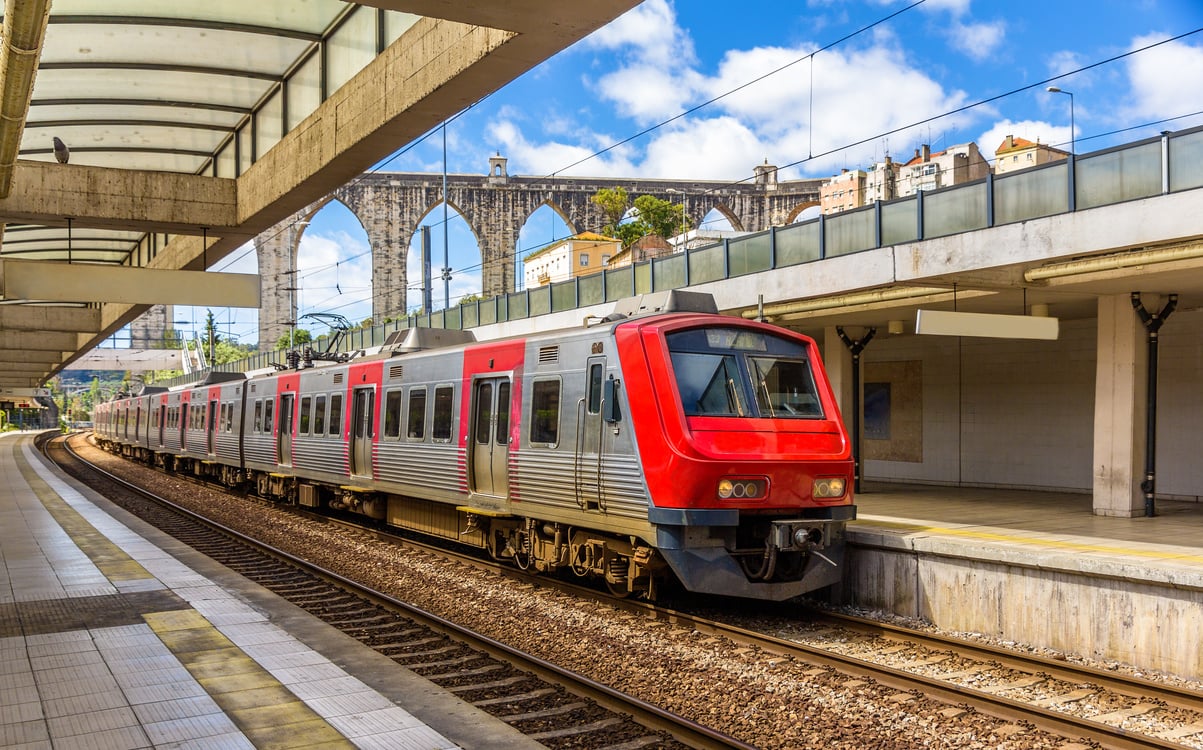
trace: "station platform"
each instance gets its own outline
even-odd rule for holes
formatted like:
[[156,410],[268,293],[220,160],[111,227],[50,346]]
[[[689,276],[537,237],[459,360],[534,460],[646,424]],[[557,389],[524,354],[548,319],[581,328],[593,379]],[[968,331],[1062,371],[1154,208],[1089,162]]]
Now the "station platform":
[[445,748],[538,748],[537,743],[246,580],[153,529],[58,472],[34,450],[32,432],[0,435],[0,747],[25,750],[132,750],[136,748],[377,748],[381,750],[441,750]]
[[842,602],[926,621],[944,630],[980,634],[1094,659],[1117,662],[1203,682],[1203,503],[1157,500],[1153,517],[1118,518],[1093,515],[1091,495],[1085,494],[874,483],[865,481],[855,499],[859,518],[849,526],[847,568],[839,591]]

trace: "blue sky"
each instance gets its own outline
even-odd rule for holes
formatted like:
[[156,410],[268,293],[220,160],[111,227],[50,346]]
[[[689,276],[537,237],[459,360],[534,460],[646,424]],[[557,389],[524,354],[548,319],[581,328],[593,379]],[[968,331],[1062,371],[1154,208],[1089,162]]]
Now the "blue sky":
[[[925,142],[935,150],[974,140],[989,159],[1007,134],[1068,146],[1070,139],[1070,97],[1045,91],[1050,84],[1071,92],[1078,153],[1203,124],[1203,4],[1195,0],[1061,0],[1048,6],[977,0],[927,0],[922,3],[842,0],[744,0],[737,7],[711,0],[646,0],[641,5],[462,113],[446,127],[448,172],[485,174],[492,154],[507,156],[509,174],[744,179],[763,161],[780,166],[782,179],[826,176],[891,156],[904,160]],[[370,255],[364,230],[345,207],[335,204],[319,213],[304,234],[299,258],[302,312],[337,312],[356,322],[370,316]],[[452,222],[446,239],[453,271],[451,299],[480,290],[478,249],[460,219]],[[380,171],[443,171],[443,135],[437,131],[419,144],[398,144],[398,155],[377,166]],[[515,250],[519,255],[566,235],[566,228],[545,208],[530,218]],[[249,342],[258,339],[255,310],[213,310],[221,329]],[[253,257],[239,250],[217,268],[254,273]],[[431,214],[437,273],[442,254],[441,208]],[[175,318],[203,322],[206,311],[181,308]],[[434,308],[443,308],[442,284],[437,283]],[[408,304],[421,304],[416,289]]]

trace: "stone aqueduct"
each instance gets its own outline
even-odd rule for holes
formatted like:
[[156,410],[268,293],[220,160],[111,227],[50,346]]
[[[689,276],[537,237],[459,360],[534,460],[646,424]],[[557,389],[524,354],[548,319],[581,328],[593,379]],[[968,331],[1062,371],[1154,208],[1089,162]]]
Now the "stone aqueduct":
[[[447,203],[463,216],[478,242],[482,258],[482,285],[485,296],[513,291],[515,250],[520,230],[532,213],[545,204],[557,212],[573,233],[600,230],[606,219],[590,198],[601,188],[624,187],[633,198],[647,193],[682,205],[693,227],[713,208],[722,213],[736,230],[754,232],[791,223],[806,208],[818,204],[820,180],[777,181],[777,168],[767,164],[756,167],[754,180],[738,183],[727,181],[685,181],[633,178],[533,177],[508,175],[504,156],[491,157],[488,175],[447,174]],[[291,273],[305,222],[331,200],[345,204],[365,228],[372,253],[373,319],[378,322],[406,314],[407,257],[413,235],[418,232],[425,217],[441,204],[442,173],[368,173],[260,235],[255,241],[261,278],[260,347],[269,349],[287,331],[294,316]]]

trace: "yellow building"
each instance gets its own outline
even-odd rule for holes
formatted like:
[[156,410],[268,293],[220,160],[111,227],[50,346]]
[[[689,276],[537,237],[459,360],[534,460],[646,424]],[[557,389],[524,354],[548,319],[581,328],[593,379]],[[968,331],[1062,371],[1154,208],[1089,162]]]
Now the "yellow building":
[[524,256],[524,288],[531,288],[598,272],[605,268],[613,256],[621,250],[621,240],[590,232],[584,232],[574,236],[553,242]]
[[1045,144],[1007,135],[1002,143],[995,151],[996,158],[994,168],[995,175],[1032,167],[1067,158],[1068,153]]

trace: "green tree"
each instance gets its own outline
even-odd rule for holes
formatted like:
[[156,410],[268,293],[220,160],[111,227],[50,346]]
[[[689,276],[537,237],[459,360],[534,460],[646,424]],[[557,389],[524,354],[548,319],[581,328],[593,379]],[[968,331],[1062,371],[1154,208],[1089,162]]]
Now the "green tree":
[[606,224],[602,230],[605,234],[617,237],[617,231],[630,206],[629,196],[625,188],[620,186],[615,188],[601,188],[589,200],[601,208],[606,218]]
[[683,204],[675,203],[648,195],[642,195],[634,200],[634,206],[638,214],[638,221],[647,228],[646,234],[656,234],[666,238],[674,236],[682,232],[683,228],[687,229],[688,220],[684,218],[684,209]]
[[312,342],[313,338],[310,332],[307,329],[299,328],[291,332],[287,332],[278,339],[275,345],[275,351],[286,350],[294,346],[300,346]]

